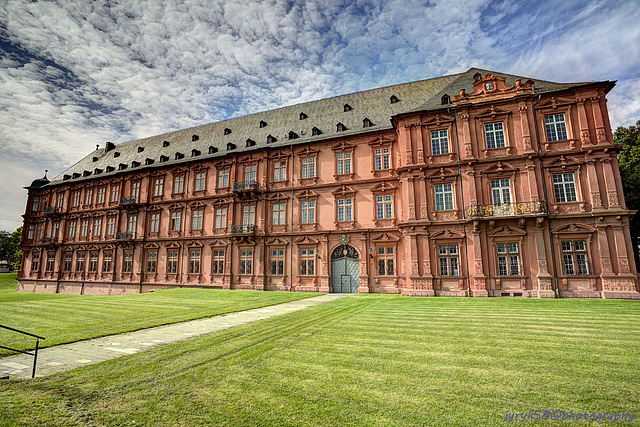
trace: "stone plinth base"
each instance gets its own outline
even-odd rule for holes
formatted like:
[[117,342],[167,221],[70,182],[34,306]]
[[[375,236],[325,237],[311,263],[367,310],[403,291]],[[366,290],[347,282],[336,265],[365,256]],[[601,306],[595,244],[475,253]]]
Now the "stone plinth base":
[[485,289],[471,289],[471,296],[476,297],[488,297],[488,291]]
[[437,296],[458,297],[463,297],[467,296],[467,292],[466,290],[458,289],[443,289],[439,290],[435,290],[435,295]]
[[434,290],[432,289],[402,289],[402,295],[409,296],[426,296],[431,297],[435,296]]
[[640,300],[640,293],[635,291],[603,291],[603,298],[610,299],[629,299]]
[[583,289],[578,289],[564,290],[560,289],[560,298],[602,298],[602,293],[599,291]]

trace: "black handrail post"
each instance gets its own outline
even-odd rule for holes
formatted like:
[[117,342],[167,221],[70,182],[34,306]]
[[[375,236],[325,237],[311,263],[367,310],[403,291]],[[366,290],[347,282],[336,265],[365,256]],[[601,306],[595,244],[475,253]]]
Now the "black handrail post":
[[39,344],[39,337],[36,341],[35,351],[34,354],[34,358],[32,374],[32,378],[35,378],[36,368],[37,359]]

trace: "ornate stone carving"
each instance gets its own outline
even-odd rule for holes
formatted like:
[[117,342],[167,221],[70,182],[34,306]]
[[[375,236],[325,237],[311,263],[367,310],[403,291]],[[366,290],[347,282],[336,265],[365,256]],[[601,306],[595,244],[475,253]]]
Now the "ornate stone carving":
[[423,259],[423,269],[425,274],[430,274],[431,272],[430,260],[425,259],[424,261]]
[[409,208],[409,219],[414,219],[416,218],[415,205],[410,205]]
[[611,261],[609,257],[602,257],[601,259],[603,271],[606,272],[611,272],[612,270],[612,266]]
[[418,275],[418,264],[417,260],[412,260],[411,263],[411,274],[414,275]]
[[596,130],[597,138],[597,143],[599,144],[603,144],[607,142],[606,133],[604,129],[603,128],[599,128]]
[[476,260],[475,263],[475,270],[476,274],[483,274],[483,264],[481,260]]
[[424,163],[424,155],[423,150],[418,150],[417,155],[417,159],[418,163]]
[[617,193],[613,192],[609,192],[611,193],[608,193],[608,200],[609,206],[618,206],[619,204],[618,196]]
[[532,147],[531,138],[529,135],[525,135],[523,138],[524,143],[526,151],[527,150],[532,150]]
[[612,291],[635,292],[635,285],[633,279],[625,279],[620,278],[616,279],[603,279],[603,286],[605,291]]
[[472,147],[471,144],[465,144],[465,156],[468,158],[473,157]]
[[619,261],[620,271],[623,272],[629,272],[630,270],[629,260],[626,258],[619,258],[618,263]]
[[413,160],[412,151],[408,150],[406,154],[407,154],[407,164],[413,164]]
[[547,260],[543,259],[540,259],[539,262],[539,268],[541,273],[548,273],[548,269]]
[[602,207],[602,203],[600,194],[597,192],[591,194],[592,198],[593,206],[597,208],[601,208]]
[[587,129],[583,129],[585,130],[581,130],[581,141],[583,145],[590,145],[591,143],[591,138],[590,131]]
[[539,278],[539,283],[541,291],[542,290],[552,290],[552,283],[550,278]]

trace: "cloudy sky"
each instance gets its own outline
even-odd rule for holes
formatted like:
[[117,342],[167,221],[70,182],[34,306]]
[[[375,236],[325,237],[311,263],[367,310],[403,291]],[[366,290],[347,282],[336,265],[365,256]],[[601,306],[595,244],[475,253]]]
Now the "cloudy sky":
[[346,93],[465,71],[472,66],[558,82],[618,80],[616,88],[608,95],[612,127],[633,125],[640,117],[640,8],[635,0],[580,1],[576,0],[507,1],[475,0],[374,0],[340,1],[160,0],[32,2],[0,0],[0,229],[12,230],[20,225],[26,199],[25,186],[48,170],[50,179],[106,141],[121,142],[283,106]]

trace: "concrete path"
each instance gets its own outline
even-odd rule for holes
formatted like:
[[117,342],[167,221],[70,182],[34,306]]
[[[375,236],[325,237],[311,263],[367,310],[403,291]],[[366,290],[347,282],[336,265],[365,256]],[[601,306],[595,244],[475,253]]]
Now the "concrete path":
[[[41,377],[87,365],[93,364],[123,356],[170,344],[260,320],[285,314],[345,297],[353,294],[327,294],[319,296],[249,310],[145,329],[41,349],[38,353],[36,376]],[[8,374],[10,378],[31,378],[33,357],[21,354],[17,355],[0,358],[0,377]]]

